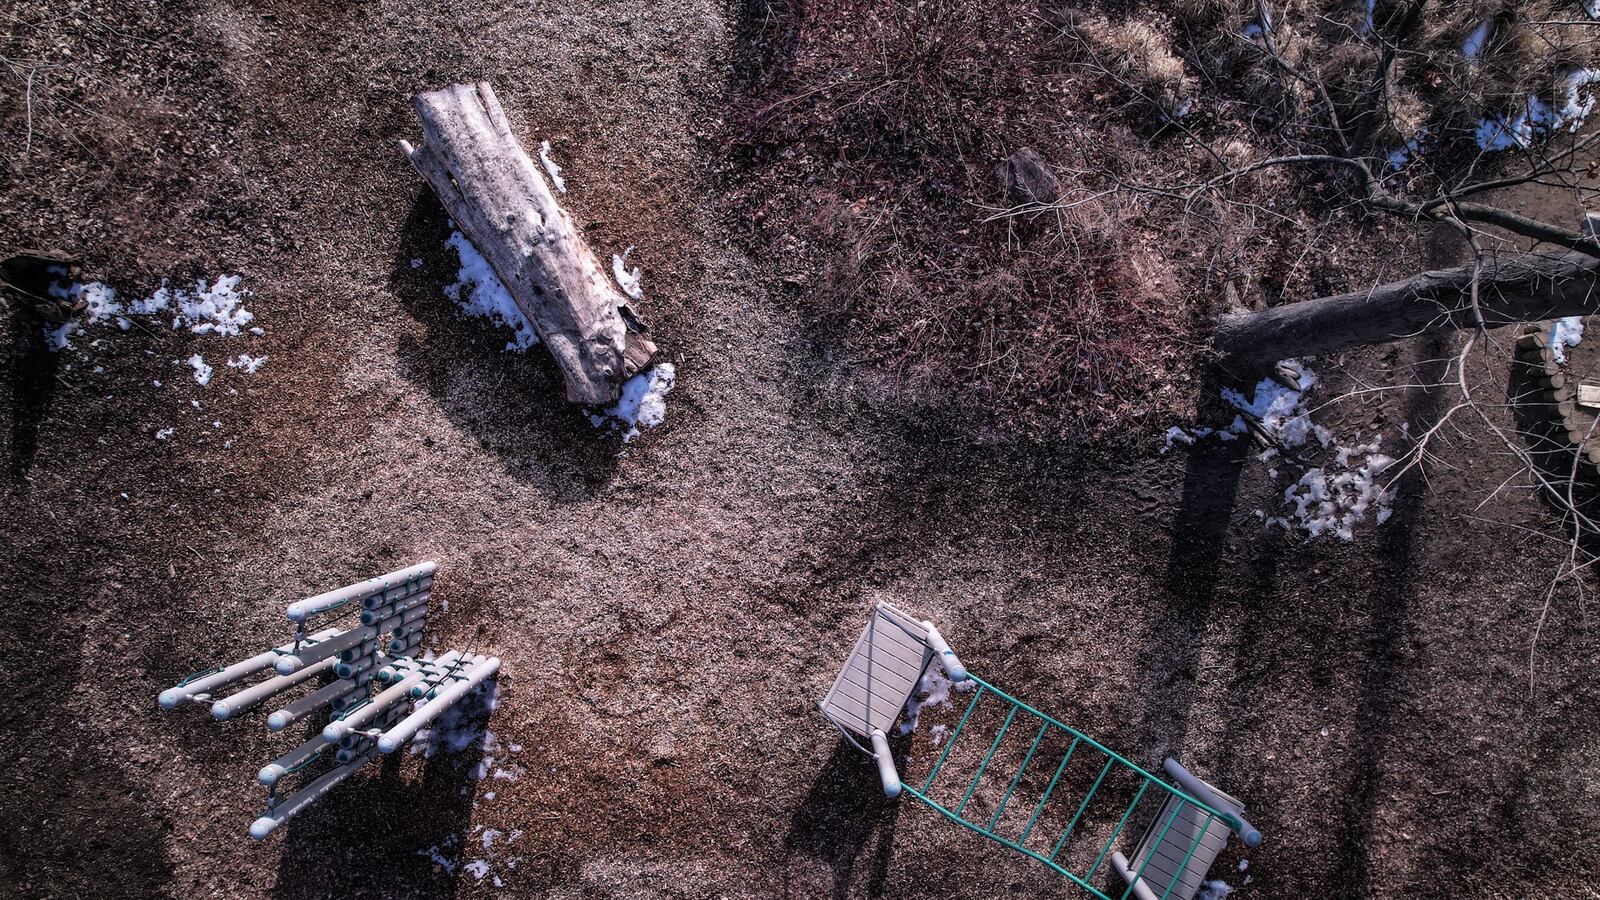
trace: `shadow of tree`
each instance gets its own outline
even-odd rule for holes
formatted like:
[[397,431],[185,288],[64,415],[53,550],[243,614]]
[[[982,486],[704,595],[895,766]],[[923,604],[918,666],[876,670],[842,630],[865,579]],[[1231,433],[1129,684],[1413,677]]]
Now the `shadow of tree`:
[[8,460],[12,484],[25,491],[28,476],[38,449],[41,422],[49,410],[56,389],[60,355],[50,350],[43,337],[44,321],[31,310],[13,302],[9,305],[11,419]]

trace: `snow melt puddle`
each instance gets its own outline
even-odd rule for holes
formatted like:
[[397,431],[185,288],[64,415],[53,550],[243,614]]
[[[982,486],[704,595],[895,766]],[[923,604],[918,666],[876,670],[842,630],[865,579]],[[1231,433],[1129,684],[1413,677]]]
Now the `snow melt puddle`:
[[[1285,451],[1332,452],[1332,459],[1319,466],[1303,465],[1298,455],[1283,465],[1301,467],[1300,476],[1283,490],[1286,513],[1275,517],[1256,511],[1267,525],[1305,533],[1309,539],[1331,533],[1346,541],[1354,540],[1354,526],[1364,521],[1370,510],[1377,525],[1382,525],[1390,518],[1395,490],[1383,488],[1379,477],[1395,460],[1381,452],[1381,434],[1361,443],[1359,433],[1350,443],[1339,443],[1328,429],[1312,421],[1303,398],[1318,383],[1314,373],[1297,360],[1284,360],[1278,365],[1300,385],[1299,391],[1270,378],[1260,380],[1250,398],[1228,387],[1221,391],[1222,398],[1241,413],[1225,428],[1168,429],[1164,453],[1175,443],[1193,444],[1197,439],[1215,435],[1220,440],[1231,440],[1247,431],[1245,416],[1253,418],[1273,444],[1257,457],[1269,465]],[[1268,475],[1275,481],[1281,476],[1278,468],[1268,468]]]
[[495,324],[509,328],[515,333],[504,349],[522,353],[539,343],[539,338],[533,326],[523,314],[488,262],[460,231],[454,231],[445,242],[445,246],[456,250],[460,263],[456,282],[443,288],[445,295],[454,302],[469,316],[486,318]]

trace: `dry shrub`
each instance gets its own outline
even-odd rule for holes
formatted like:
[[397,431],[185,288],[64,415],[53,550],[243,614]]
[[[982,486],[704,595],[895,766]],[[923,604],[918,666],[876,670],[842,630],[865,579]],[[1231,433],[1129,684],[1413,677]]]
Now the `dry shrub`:
[[[1092,107],[1058,38],[1031,0],[925,0],[921,3],[844,5],[801,17],[784,77],[749,98],[735,119],[733,199],[791,271],[779,273],[822,334],[907,396],[983,414],[1005,427],[1090,437],[1169,410],[1173,397],[1161,389],[1192,353],[1183,337],[1193,324],[1191,294],[1144,249],[1143,211],[1098,196],[1107,185],[1093,173],[1119,170],[1142,151],[1140,138],[1120,126],[1084,133],[1071,126],[1071,110]],[[1009,207],[1001,163],[1025,146],[1038,149],[1061,185],[1057,206],[1025,216],[984,220]],[[1174,87],[1182,83],[1182,67],[1152,32],[1124,29],[1114,37],[1153,82]]]
[[1075,23],[1096,57],[1119,78],[1128,82],[1168,119],[1180,119],[1188,110],[1193,100],[1194,82],[1185,72],[1183,62],[1173,52],[1167,30],[1171,26],[1160,20],[1131,19],[1116,24],[1099,17],[1083,17]]

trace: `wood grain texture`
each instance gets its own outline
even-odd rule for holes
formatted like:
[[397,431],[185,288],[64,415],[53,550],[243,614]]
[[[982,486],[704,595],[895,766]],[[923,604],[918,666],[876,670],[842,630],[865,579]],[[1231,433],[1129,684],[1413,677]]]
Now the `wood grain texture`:
[[401,140],[400,149],[437,195],[456,224],[486,258],[563,372],[568,400],[589,405],[614,404],[622,381],[647,365],[656,347],[640,334],[630,331],[622,310],[628,302],[546,184],[544,176],[516,138],[488,82],[453,85],[414,96],[413,105],[422,124],[425,142],[419,148]]

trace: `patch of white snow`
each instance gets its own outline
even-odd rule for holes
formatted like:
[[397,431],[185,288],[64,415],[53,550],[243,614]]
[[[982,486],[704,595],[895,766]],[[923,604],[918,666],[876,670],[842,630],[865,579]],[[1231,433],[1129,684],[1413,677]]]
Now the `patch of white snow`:
[[444,288],[444,294],[470,316],[488,318],[491,322],[510,328],[515,334],[505,347],[508,351],[523,352],[539,343],[539,338],[533,326],[523,314],[488,262],[461,232],[455,230],[445,242],[446,246],[455,249],[460,261],[456,282]]

